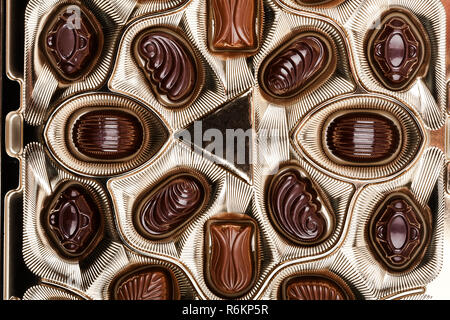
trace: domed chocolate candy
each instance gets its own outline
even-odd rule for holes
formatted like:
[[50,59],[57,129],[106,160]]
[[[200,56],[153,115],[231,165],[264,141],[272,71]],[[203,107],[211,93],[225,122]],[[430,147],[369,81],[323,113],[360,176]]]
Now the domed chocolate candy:
[[423,208],[417,204],[415,200],[409,192],[404,191],[394,193],[385,199],[371,220],[369,227],[369,235],[372,247],[375,249],[375,253],[379,260],[385,264],[387,268],[393,271],[403,271],[410,268],[421,260],[424,254],[425,248],[430,239],[431,216],[429,207]]
[[356,163],[372,163],[381,162],[393,156],[398,150],[400,142],[400,133],[396,125],[388,118],[380,114],[352,112],[335,118],[330,124],[326,133],[326,140],[329,151],[336,157],[345,161]]
[[122,159],[133,155],[140,149],[143,137],[143,129],[138,119],[133,115],[127,112],[110,110],[103,110],[89,112],[81,116],[75,123],[72,132],[72,136],[74,144],[78,151],[84,155],[95,159],[108,160]]
[[52,202],[44,220],[49,235],[62,254],[69,257],[79,257],[89,253],[100,236],[102,232],[102,219],[99,208],[88,191],[83,186],[76,184],[66,185],[56,196]]

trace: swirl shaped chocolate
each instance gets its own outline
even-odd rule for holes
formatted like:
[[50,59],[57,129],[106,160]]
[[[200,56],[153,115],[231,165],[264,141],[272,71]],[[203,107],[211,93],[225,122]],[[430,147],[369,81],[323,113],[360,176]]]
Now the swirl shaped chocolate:
[[178,106],[185,103],[193,96],[197,82],[198,72],[195,60],[187,44],[172,32],[158,31],[155,31],[144,34],[137,43],[138,49],[139,61],[144,61],[141,66],[157,93],[157,98],[164,104],[168,106]]
[[44,47],[47,58],[59,75],[68,80],[76,80],[85,74],[96,61],[102,49],[103,43],[103,34],[99,23],[96,19],[87,9],[78,7],[79,11],[75,11],[71,6],[59,11],[54,19],[47,24],[45,35],[45,43]]
[[209,191],[203,178],[201,180],[195,176],[187,173],[176,174],[167,180],[155,188],[143,202],[136,223],[137,228],[145,237],[152,238],[159,238],[168,236],[190,220],[194,215],[202,210],[206,204]]
[[376,76],[388,89],[395,90],[400,90],[404,89],[416,78],[418,74],[424,75],[427,68],[429,58],[427,48],[429,45],[426,32],[418,19],[404,10],[395,9],[392,13],[385,15],[381,23],[381,28],[370,37],[368,45],[368,60]]
[[113,160],[127,158],[138,152],[142,144],[143,138],[143,129],[138,119],[133,115],[127,112],[110,110],[103,110],[101,111],[92,111],[83,115],[75,122],[72,132],[72,138],[75,146],[79,152],[86,156],[97,159],[109,159]]
[[305,275],[292,278],[285,282],[282,286],[282,299],[285,300],[354,300],[354,295],[346,285],[341,285],[334,281],[326,277],[317,275]]
[[267,60],[264,64],[260,82],[264,90],[270,95],[276,98],[289,98],[297,95],[313,84],[319,81],[323,74],[329,77],[330,69],[333,64],[334,57],[329,40],[320,34],[307,34],[301,35],[286,45],[275,51]]
[[114,292],[114,300],[173,300],[178,299],[178,286],[172,273],[168,270],[158,267],[151,267],[128,275],[121,279],[116,285]]
[[212,19],[210,27],[214,26],[213,29],[211,45],[213,50],[218,51],[236,50],[249,51],[254,50],[257,45],[256,24],[257,18],[257,12],[259,5],[259,0],[211,0],[209,2]]
[[421,209],[409,192],[399,192],[391,195],[384,201],[371,221],[369,233],[371,243],[379,259],[392,271],[403,271],[411,267],[418,262],[423,257],[426,245],[429,241],[431,217],[430,208]]
[[99,238],[102,231],[102,219],[99,208],[88,191],[83,186],[76,184],[71,185],[66,185],[57,195],[52,202],[45,218],[46,229],[51,238],[63,255],[71,258],[80,257],[89,253]]
[[356,163],[377,163],[389,159],[395,154],[399,147],[400,139],[400,133],[397,127],[391,120],[384,116],[373,113],[361,113],[349,113],[338,117],[331,122],[327,130],[326,137],[328,149],[335,156],[345,161]]
[[314,244],[324,240],[328,233],[330,228],[324,215],[321,210],[323,206],[318,199],[318,194],[309,178],[300,175],[299,171],[294,168],[288,167],[281,170],[272,180],[269,187],[268,196],[268,209],[271,216],[272,220],[279,231],[289,239],[299,244]]
[[209,285],[214,292],[220,296],[227,298],[236,298],[246,293],[254,283],[256,275],[256,252],[253,248],[257,247],[256,232],[256,225],[252,220],[239,218],[235,220],[231,216],[231,219],[217,220],[208,221],[206,236],[207,268],[206,272]]

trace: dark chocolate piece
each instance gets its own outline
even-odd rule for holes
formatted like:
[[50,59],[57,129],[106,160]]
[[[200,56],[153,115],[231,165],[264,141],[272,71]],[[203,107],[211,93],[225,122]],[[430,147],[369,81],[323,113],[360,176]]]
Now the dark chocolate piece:
[[81,116],[75,123],[72,132],[73,141],[79,152],[88,157],[99,159],[111,159],[113,160],[126,158],[133,155],[140,149],[143,139],[143,129],[138,119],[131,114],[123,111],[105,110],[101,111],[95,111],[89,112]]
[[354,300],[354,295],[345,283],[339,284],[338,282],[326,277],[319,275],[306,275],[302,276],[299,276],[289,279],[283,283],[281,297],[284,300]]
[[65,256],[72,257],[79,257],[86,254],[96,241],[101,233],[102,225],[102,219],[99,208],[88,191],[83,186],[76,184],[65,186],[57,196],[50,207],[45,219],[49,233],[57,246]]
[[256,22],[259,4],[257,0],[209,0],[211,16],[213,25],[213,31],[211,45],[213,50],[218,51],[240,50],[247,51],[255,49],[257,45]]
[[355,163],[375,163],[388,159],[393,156],[398,149],[400,141],[400,133],[397,127],[391,120],[384,116],[373,113],[349,113],[338,117],[332,121],[327,130],[327,136],[326,138],[328,147],[332,154],[343,160]]
[[161,102],[171,105],[184,103],[193,95],[196,85],[198,75],[195,59],[187,45],[171,32],[157,31],[153,31],[142,36],[138,42],[138,51],[140,58],[145,61],[143,68],[146,75],[156,90],[158,94],[168,98]]
[[211,220],[207,225],[206,238],[207,236],[207,268],[206,272],[208,281],[211,288],[217,295],[227,298],[236,298],[243,295],[249,290],[255,281],[256,271],[256,253],[253,248],[257,247],[256,225],[253,221],[247,218],[231,219],[215,220]]
[[157,267],[151,267],[128,275],[120,280],[116,285],[114,292],[114,300],[173,300],[178,299],[178,290],[176,281],[172,273],[165,269]]
[[391,270],[396,271],[403,271],[411,267],[420,260],[423,256],[426,244],[429,240],[430,225],[431,217],[429,208],[422,209],[415,201],[409,193],[401,192],[392,195],[385,200],[372,219],[369,232],[371,243],[381,261]]
[[103,45],[103,35],[98,22],[94,16],[85,9],[79,8],[79,14],[69,8],[58,12],[55,18],[46,29],[45,38],[45,50],[49,61],[63,78],[70,80],[75,80],[85,74],[89,67],[93,65],[97,59]]
[[287,167],[283,169],[271,180],[268,193],[268,209],[271,216],[272,220],[281,233],[291,240],[299,244],[314,244],[323,240],[328,233],[329,227],[325,218],[321,211],[322,205],[318,199],[318,194],[309,178],[300,175],[299,171],[292,167]]
[[388,89],[395,90],[400,90],[404,89],[415,79],[419,72],[427,62],[425,61],[427,36],[421,25],[419,20],[406,13],[395,12],[385,16],[378,31],[373,34],[369,41],[369,62],[377,77]]
[[207,185],[203,178],[199,178],[191,174],[185,173],[179,173],[167,178],[163,178],[160,184],[156,186],[149,196],[144,199],[143,204],[139,210],[139,216],[137,220],[137,228],[145,236],[150,238],[159,237],[166,237],[174,231],[190,220],[193,216],[204,208],[209,192]]
[[330,69],[333,53],[329,41],[324,37],[318,34],[307,34],[299,36],[280,49],[276,50],[274,55],[270,56],[264,65],[261,80],[263,88],[268,94],[276,98],[288,98],[297,95],[311,85]]

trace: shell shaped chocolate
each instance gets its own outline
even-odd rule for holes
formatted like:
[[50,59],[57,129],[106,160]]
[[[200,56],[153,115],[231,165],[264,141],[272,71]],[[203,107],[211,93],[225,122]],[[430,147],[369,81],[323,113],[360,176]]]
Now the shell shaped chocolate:
[[426,245],[429,242],[431,217],[429,208],[422,209],[408,193],[395,193],[386,199],[371,220],[369,233],[371,244],[375,250],[377,256],[391,271],[403,271],[408,269],[418,262],[423,257]]
[[137,229],[141,232],[142,235],[148,238],[163,238],[168,236],[190,220],[193,216],[204,208],[209,193],[206,187],[206,183],[202,181],[194,175],[181,173],[183,174],[176,174],[156,187],[144,201],[139,211],[138,218],[136,222]]
[[161,268],[150,268],[136,273],[131,274],[124,278],[118,283],[114,292],[114,300],[172,300],[177,299],[177,293],[176,282],[170,272]]
[[139,56],[144,62],[142,66],[145,73],[155,89],[159,99],[164,104],[170,106],[178,106],[185,103],[191,98],[194,93],[197,83],[198,72],[196,62],[194,57],[187,45],[177,36],[173,32],[157,31],[145,33],[140,39],[137,44],[137,51]]
[[426,55],[428,43],[427,36],[419,20],[409,14],[399,12],[388,15],[382,20],[380,29],[372,35],[369,41],[369,61],[376,76],[388,89],[395,90],[403,90],[409,85],[424,68],[428,63]]
[[65,186],[60,193],[59,192],[54,200],[53,200],[45,219],[46,225],[46,229],[56,245],[64,255],[72,258],[79,257],[88,253],[102,232],[102,219],[99,208],[90,193],[83,187],[77,184]]
[[69,7],[58,12],[55,19],[48,23],[44,33],[45,37],[45,43],[44,47],[47,58],[56,71],[65,79],[70,80],[75,80],[84,75],[96,61],[102,49],[103,43],[103,34],[95,17],[85,9],[79,8],[79,13]]
[[109,159],[113,160],[127,158],[138,152],[141,147],[143,139],[143,128],[138,119],[133,115],[127,112],[110,110],[103,110],[101,111],[92,111],[84,114],[75,122],[72,132],[72,138],[75,146],[80,153],[91,158],[98,159]]
[[306,34],[299,37],[274,52],[263,65],[264,65],[260,81],[264,90],[273,97],[278,98],[289,98],[297,95],[316,82],[325,72],[330,70],[333,53],[328,39],[318,34]]
[[289,167],[280,171],[272,180],[269,187],[268,196],[268,208],[272,221],[279,231],[290,240],[302,245],[315,244],[323,240],[328,233],[330,227],[322,211],[322,205],[318,198],[318,194],[309,178],[300,175],[298,171]]
[[354,298],[353,294],[347,286],[345,287],[330,279],[322,276],[299,276],[291,279],[282,285],[282,299],[287,300],[353,300]]
[[373,113],[358,113],[345,114],[334,119],[330,124],[327,130],[326,136],[326,140],[329,151],[338,158],[353,163],[374,163],[383,161],[388,159],[395,155],[399,148],[400,144],[400,133],[396,125],[389,119],[385,116]]

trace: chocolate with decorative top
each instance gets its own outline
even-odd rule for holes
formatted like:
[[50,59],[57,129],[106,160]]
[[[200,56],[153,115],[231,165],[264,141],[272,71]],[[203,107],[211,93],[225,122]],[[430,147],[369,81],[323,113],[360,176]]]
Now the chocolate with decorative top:
[[336,278],[336,281],[321,275],[303,275],[301,276],[297,276],[289,279],[282,284],[281,297],[284,300],[354,300],[354,296],[353,294],[346,284]]
[[52,241],[65,257],[76,258],[87,255],[93,248],[102,233],[102,217],[97,204],[87,190],[82,185],[76,184],[68,184],[61,189],[57,194],[51,204],[44,218],[44,223]]
[[424,254],[425,248],[430,239],[431,218],[430,209],[421,207],[409,192],[403,191],[394,193],[387,197],[380,206],[370,222],[369,229],[369,235],[371,244],[375,251],[378,258],[382,262],[392,271],[403,271],[411,268],[420,261]]

